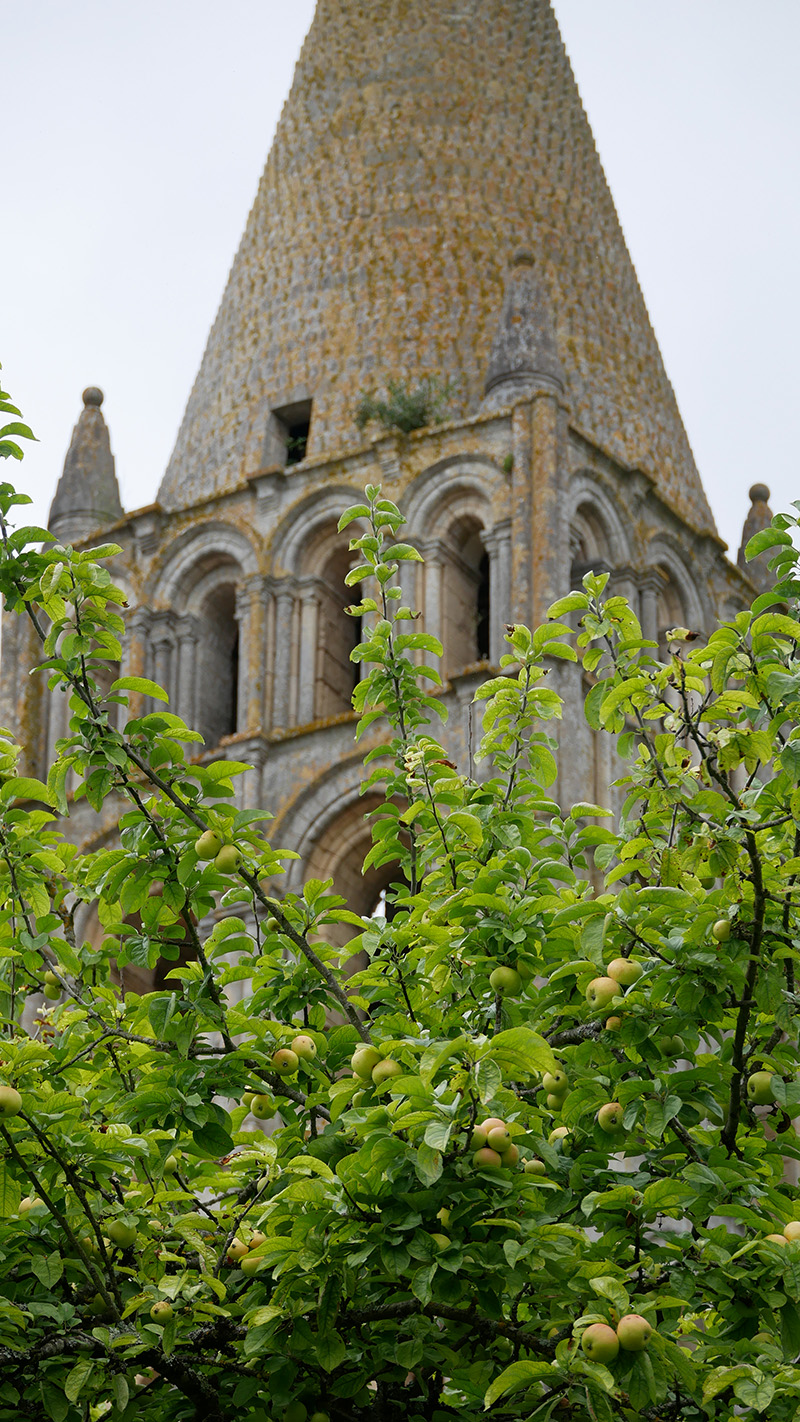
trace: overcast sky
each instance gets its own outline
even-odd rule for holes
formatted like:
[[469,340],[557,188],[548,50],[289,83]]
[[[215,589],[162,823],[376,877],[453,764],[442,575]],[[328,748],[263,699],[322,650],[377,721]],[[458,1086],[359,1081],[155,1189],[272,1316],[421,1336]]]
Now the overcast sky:
[[[12,475],[36,498],[35,517],[45,519],[86,384],[102,386],[124,504],[131,509],[152,501],[168,458],[313,8],[309,0],[37,0],[0,0],[0,39],[4,60],[0,98],[4,167],[0,252],[2,276],[0,347],[4,381],[41,440]],[[800,495],[792,414],[798,374],[800,199],[798,179],[800,8],[797,0],[555,0],[555,8],[695,455],[722,535],[736,550],[752,481],[768,482],[775,511]]]

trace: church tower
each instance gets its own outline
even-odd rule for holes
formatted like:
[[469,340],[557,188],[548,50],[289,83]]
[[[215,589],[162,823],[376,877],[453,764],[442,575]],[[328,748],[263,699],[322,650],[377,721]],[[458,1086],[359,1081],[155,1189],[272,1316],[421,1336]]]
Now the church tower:
[[[407,515],[404,536],[423,552],[425,565],[405,565],[408,596],[443,643],[448,747],[465,766],[478,733],[472,699],[478,682],[501,656],[506,622],[533,622],[589,568],[611,573],[611,589],[628,595],[654,640],[673,624],[701,627],[749,601],[751,584],[724,556],[549,0],[320,0],[155,505],[122,516],[108,450],[103,500],[69,508],[61,485],[53,513],[74,540],[113,528],[131,609],[124,671],[151,676],[169,690],[172,708],[204,733],[208,756],[247,760],[246,801],[275,811],[274,843],[299,852],[292,879],[334,877],[355,908],[370,912],[384,884],[378,871],[359,877],[367,839],[352,710],[354,627],[342,612],[350,556],[336,520],[368,482],[381,484]],[[551,677],[568,702],[561,733],[569,747],[556,792],[564,799],[609,800],[610,750],[583,724],[580,671],[556,666]],[[360,397],[395,382],[410,392],[431,378],[449,393],[444,419],[409,433],[355,422]],[[30,760],[41,758],[55,730],[28,720]],[[73,832],[90,843],[98,826],[80,801]],[[26,658],[11,636],[10,658]],[[4,711],[12,725],[24,707]]]

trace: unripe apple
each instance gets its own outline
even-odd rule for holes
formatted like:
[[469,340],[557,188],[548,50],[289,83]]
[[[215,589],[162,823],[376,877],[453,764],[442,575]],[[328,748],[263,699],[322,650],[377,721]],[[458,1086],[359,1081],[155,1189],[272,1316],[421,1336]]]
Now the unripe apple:
[[321,1411],[315,1411],[309,1419],[309,1422],[330,1422],[329,1414]]
[[610,1016],[605,1023],[605,1030],[612,1031],[617,1031],[621,1028],[622,1022],[622,1018],[619,1016]]
[[790,1221],[784,1228],[783,1232],[786,1239],[791,1242],[800,1238],[800,1221]]
[[254,1231],[250,1239],[249,1244],[250,1249],[253,1250],[266,1243],[267,1237],[262,1231]]
[[177,1171],[179,1163],[179,1158],[177,1154],[170,1154],[165,1159],[163,1167],[163,1174],[166,1175],[175,1173]]
[[49,970],[44,973],[44,980],[45,984],[60,987],[59,978],[53,971]]
[[661,1054],[665,1057],[672,1059],[682,1056],[685,1050],[683,1039],[678,1036],[670,1036],[666,1035],[658,1038],[656,1044]]
[[610,1102],[601,1107],[597,1115],[598,1124],[605,1133],[616,1136],[622,1134],[624,1130],[623,1123],[623,1108],[618,1102]]
[[555,1113],[561,1110],[566,1099],[566,1094],[548,1094],[546,1098],[546,1105],[548,1110]]
[[731,934],[731,925],[729,919],[721,919],[713,924],[711,932],[713,937],[720,943],[729,941]]
[[212,830],[205,830],[195,842],[194,847],[195,853],[198,858],[204,860],[214,860],[222,847],[222,839]]
[[500,1152],[503,1165],[503,1167],[508,1169],[513,1168],[518,1164],[520,1156],[518,1147],[513,1143],[505,1150]]
[[248,1245],[238,1237],[234,1237],[228,1246],[227,1251],[227,1259],[232,1262],[240,1261],[249,1251]]
[[241,1258],[240,1267],[245,1276],[251,1277],[257,1273],[260,1267],[265,1261],[263,1257],[250,1253]]
[[644,1350],[652,1334],[652,1327],[648,1321],[639,1314],[630,1314],[622,1317],[617,1324],[617,1335],[621,1346],[628,1351],[637,1352]]
[[595,1323],[585,1329],[581,1338],[581,1348],[590,1360],[597,1363],[606,1364],[616,1358],[620,1347],[620,1341],[615,1330],[605,1323]]
[[263,1120],[269,1119],[275,1111],[275,1104],[271,1097],[265,1094],[261,1094],[253,1097],[250,1108],[252,1115],[258,1119]]
[[604,976],[593,979],[588,985],[585,992],[585,998],[590,1007],[594,1009],[600,1009],[608,1005],[614,997],[620,994],[619,984],[612,977]]
[[471,1138],[471,1149],[476,1150],[486,1147],[487,1139],[487,1132],[481,1127],[476,1126],[473,1130]]
[[512,1138],[506,1126],[495,1126],[487,1133],[487,1146],[501,1154],[509,1149],[512,1143]]
[[43,990],[44,997],[49,1001],[58,1001],[61,996],[61,989],[59,985],[46,984]]
[[523,982],[530,981],[535,975],[535,968],[524,959],[516,959],[515,968]]
[[274,1068],[277,1073],[282,1076],[290,1076],[295,1074],[299,1065],[299,1060],[295,1052],[288,1048],[281,1048],[274,1053],[271,1060]]
[[158,1323],[165,1324],[171,1320],[174,1316],[174,1309],[168,1300],[159,1300],[152,1305],[150,1311],[150,1317]]
[[371,1079],[373,1069],[381,1059],[381,1053],[372,1045],[363,1045],[356,1049],[351,1059],[351,1066],[356,1075],[365,1080]]
[[23,1217],[36,1207],[44,1203],[39,1196],[28,1196],[22,1198],[19,1205],[18,1210],[19,1215]]
[[517,970],[508,966],[499,966],[490,974],[489,981],[492,990],[496,993],[502,994],[506,993],[517,994],[522,984],[521,976]]
[[785,1234],[771,1233],[764,1236],[764,1242],[771,1242],[781,1247],[785,1247],[788,1241]]
[[235,874],[242,861],[242,851],[236,848],[236,844],[223,844],[219,853],[214,858],[214,868],[219,870],[220,874]]
[[0,1085],[0,1118],[8,1118],[17,1114],[21,1111],[23,1102],[20,1094],[16,1089],[9,1085]]
[[775,1099],[772,1090],[772,1081],[774,1073],[766,1070],[761,1070],[750,1075],[747,1082],[747,1096],[751,1104],[756,1105],[773,1104]]
[[306,1422],[307,1416],[307,1409],[303,1403],[299,1401],[294,1401],[288,1405],[283,1414],[283,1422]]
[[476,1169],[492,1170],[498,1170],[502,1168],[502,1160],[500,1154],[494,1150],[488,1147],[484,1147],[477,1150],[472,1157],[474,1165]]
[[312,1038],[305,1034],[300,1034],[294,1038],[291,1044],[291,1048],[300,1059],[312,1061],[317,1055],[317,1048],[316,1044]]
[[397,1062],[390,1058],[385,1058],[377,1063],[372,1072],[372,1079],[375,1086],[379,1086],[390,1079],[403,1074],[403,1067]]
[[545,1176],[547,1172],[546,1164],[537,1158],[526,1159],[523,1169],[526,1174],[538,1176]]
[[552,1072],[545,1072],[542,1078],[542,1087],[547,1093],[557,1095],[564,1095],[568,1089],[569,1085],[569,1080],[566,1071],[562,1068],[558,1068]]
[[505,1123],[502,1119],[493,1117],[485,1120],[477,1127],[488,1139],[488,1135],[491,1130],[498,1127],[505,1128]]
[[242,1094],[240,1105],[246,1108],[250,1109],[256,1093],[248,1090]]
[[136,1229],[120,1220],[114,1219],[107,1224],[106,1228],[109,1238],[122,1248],[130,1248],[136,1241]]
[[564,1126],[560,1126],[551,1131],[548,1137],[549,1144],[554,1145],[561,1142],[564,1142],[566,1138],[570,1136],[572,1132],[570,1128]]
[[621,985],[626,986],[632,985],[642,976],[643,968],[639,963],[629,958],[619,957],[608,964],[606,971],[607,975]]

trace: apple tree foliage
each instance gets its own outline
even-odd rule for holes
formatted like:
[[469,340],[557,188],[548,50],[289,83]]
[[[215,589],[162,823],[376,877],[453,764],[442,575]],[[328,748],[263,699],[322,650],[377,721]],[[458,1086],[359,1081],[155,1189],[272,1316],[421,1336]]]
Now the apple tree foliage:
[[[0,1420],[249,1419],[253,1422],[443,1422],[454,1417],[646,1422],[800,1418],[800,1221],[796,967],[800,945],[800,678],[797,558],[785,516],[752,542],[751,555],[772,549],[777,589],[704,638],[675,628],[666,660],[644,639],[632,608],[595,575],[553,608],[548,626],[510,629],[501,673],[483,685],[480,779],[452,764],[436,739],[438,674],[420,661],[440,650],[403,604],[395,573],[416,550],[396,541],[402,516],[374,487],[349,515],[366,637],[353,655],[369,668],[355,692],[370,794],[382,793],[368,862],[397,868],[386,918],[358,919],[328,883],[309,881],[301,895],[280,892],[287,856],[268,838],[268,814],[235,807],[240,764],[207,756],[152,683],[107,675],[120,653],[123,599],[106,569],[115,547],[67,549],[14,522],[23,497],[0,485],[0,591],[42,644],[38,677],[69,698],[70,720],[45,784],[19,773],[18,747],[4,734],[0,755]],[[582,662],[589,725],[617,741],[621,814],[555,799],[556,755],[550,732],[562,706],[546,675],[555,658]],[[118,839],[86,854],[69,843],[69,809],[76,798],[120,808]],[[161,991],[122,993],[119,974],[164,961],[169,969]],[[103,942],[75,937],[76,906],[97,904]],[[197,839],[211,829],[242,861],[198,858]],[[478,1129],[488,1116],[502,1123],[495,1162]],[[18,455],[26,426],[10,423],[0,453]],[[316,1045],[294,1060],[274,1057],[301,1034]],[[348,925],[346,949],[331,946],[331,928]],[[155,698],[155,712],[128,706],[132,695]]]

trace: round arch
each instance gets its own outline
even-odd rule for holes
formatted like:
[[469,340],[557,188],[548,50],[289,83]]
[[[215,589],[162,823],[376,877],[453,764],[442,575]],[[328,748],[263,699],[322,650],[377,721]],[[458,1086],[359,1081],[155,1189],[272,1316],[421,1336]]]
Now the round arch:
[[[581,471],[571,479],[569,494],[569,510],[571,538],[576,535],[574,554],[580,561],[589,561],[596,557],[615,567],[625,567],[630,561],[630,548],[622,517],[614,501],[589,473]],[[585,560],[578,550],[581,542],[588,556]]]
[[237,582],[258,572],[259,562],[255,548],[249,539],[237,526],[221,521],[214,521],[192,528],[175,541],[161,560],[157,561],[150,573],[145,593],[149,595],[154,605],[165,605],[178,611],[189,611],[190,601],[196,602],[195,592],[199,585],[214,574],[217,567],[234,571]]

